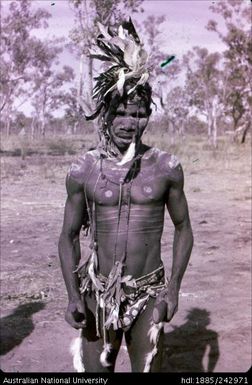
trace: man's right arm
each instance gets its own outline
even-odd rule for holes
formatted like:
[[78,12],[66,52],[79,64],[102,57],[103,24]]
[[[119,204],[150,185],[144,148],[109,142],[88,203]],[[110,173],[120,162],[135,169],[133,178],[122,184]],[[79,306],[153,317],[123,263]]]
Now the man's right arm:
[[83,191],[83,185],[78,181],[72,177],[70,172],[67,177],[66,184],[67,194],[67,198],[65,206],[64,219],[63,226],[59,241],[59,253],[62,271],[68,294],[69,302],[65,317],[67,322],[73,327],[78,329],[85,327],[84,307],[79,292],[79,281],[77,273],[75,271],[79,263],[80,255],[79,234],[82,227],[86,209],[85,199]]

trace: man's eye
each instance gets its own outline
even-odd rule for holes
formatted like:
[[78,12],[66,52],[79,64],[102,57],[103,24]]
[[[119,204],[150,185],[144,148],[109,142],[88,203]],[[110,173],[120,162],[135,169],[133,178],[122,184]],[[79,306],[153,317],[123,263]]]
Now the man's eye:
[[132,114],[132,116],[138,118],[142,118],[146,117],[144,114],[140,113],[136,113]]

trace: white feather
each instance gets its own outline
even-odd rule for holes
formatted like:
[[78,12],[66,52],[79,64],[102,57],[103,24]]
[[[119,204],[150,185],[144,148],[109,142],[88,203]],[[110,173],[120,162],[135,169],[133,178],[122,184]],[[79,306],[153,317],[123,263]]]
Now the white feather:
[[100,356],[100,361],[103,367],[107,367],[111,366],[111,362],[110,364],[108,360],[108,356],[111,352],[112,350],[112,345],[107,343],[104,346],[103,350]]
[[152,321],[151,326],[148,332],[148,335],[150,339],[150,341],[154,346],[151,352],[146,355],[145,364],[145,366],[143,372],[149,372],[151,368],[151,364],[153,359],[157,353],[158,351],[157,346],[159,338],[160,332],[163,326],[163,323],[161,322],[158,324],[154,324]]
[[117,87],[118,90],[121,97],[123,94],[123,89],[125,81],[125,77],[124,68],[120,69],[118,76]]
[[145,366],[143,372],[150,372],[150,368],[152,360],[153,359],[152,352],[151,352],[146,355]]
[[131,143],[128,148],[126,152],[121,161],[116,164],[120,166],[130,161],[134,158],[135,154],[135,142],[131,142]]
[[110,41],[111,37],[107,31],[107,28],[103,26],[100,22],[97,22],[97,25],[101,33],[108,41],[109,39]]
[[78,372],[85,372],[85,369],[83,364],[82,345],[82,339],[80,336],[73,339],[70,346],[70,352],[73,357],[73,363],[74,369]]
[[118,35],[121,39],[125,39],[126,36],[125,35],[124,30],[121,24],[118,29]]
[[92,253],[90,261],[88,268],[88,273],[94,285],[97,290],[103,291],[104,289],[102,285],[98,279],[96,277],[95,270],[97,266],[97,255],[95,251],[95,249]]
[[160,331],[163,326],[163,323],[161,322],[157,324],[152,323],[150,328],[148,332],[148,335],[150,339],[150,342],[154,344],[154,345],[157,344],[158,340],[159,334]]

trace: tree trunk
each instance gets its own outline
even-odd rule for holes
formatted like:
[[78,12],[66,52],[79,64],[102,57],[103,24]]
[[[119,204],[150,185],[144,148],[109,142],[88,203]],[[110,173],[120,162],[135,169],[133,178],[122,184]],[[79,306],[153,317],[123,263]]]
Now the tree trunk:
[[31,140],[34,140],[35,132],[35,116],[33,116],[31,126]]
[[209,107],[207,110],[207,117],[208,133],[208,141],[211,146],[212,143],[212,131],[213,127],[212,116],[212,112]]
[[212,142],[212,117],[208,115],[207,123],[208,125],[208,141],[211,146]]
[[175,143],[175,142],[176,126],[174,121],[170,120],[170,125],[171,129],[170,130],[171,134],[170,135],[171,141],[171,145],[174,145]]
[[76,121],[73,126],[72,134],[75,135],[77,132],[78,125],[78,121]]
[[46,106],[47,96],[46,85],[45,88],[43,90],[42,106],[41,123],[41,133],[44,140],[45,137],[45,120]]
[[212,129],[212,141],[214,148],[217,148],[217,121],[216,116],[214,116],[213,120],[212,124],[213,122]]
[[45,137],[45,116],[44,111],[42,111],[41,126],[41,134],[44,139]]
[[211,112],[212,120],[212,129],[213,145],[215,149],[217,146],[217,108],[218,100],[215,96],[212,103],[212,114]]
[[246,126],[242,135],[241,144],[245,143],[246,138],[248,131],[250,128],[251,122],[248,122]]
[[83,72],[83,84],[85,84],[85,87],[83,87],[83,92],[82,92],[84,100],[84,103],[88,110],[89,111],[85,111],[85,113],[90,114],[92,113],[94,108],[92,96],[93,84],[93,78],[92,80],[93,72],[93,62],[91,58],[87,57],[85,59],[85,65],[86,71]]
[[10,133],[10,125],[11,121],[10,121],[11,119],[10,118],[11,106],[8,100],[7,103],[5,115],[5,122],[6,136],[9,137]]
[[10,116],[11,115],[7,114],[6,119],[6,136],[9,137],[10,135]]
[[181,120],[180,118],[179,125],[179,135],[182,139],[183,141],[185,138],[185,124],[186,118],[184,115],[184,118],[183,116]]
[[84,58],[84,54],[81,54],[80,58],[79,69],[78,89],[77,92],[77,112],[81,111],[80,110],[80,100],[82,95],[83,89],[83,68],[84,62],[83,64]]

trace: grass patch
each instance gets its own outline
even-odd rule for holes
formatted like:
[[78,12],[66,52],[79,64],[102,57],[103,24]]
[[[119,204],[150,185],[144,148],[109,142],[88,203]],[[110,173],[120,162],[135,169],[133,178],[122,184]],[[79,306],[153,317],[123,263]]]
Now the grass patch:
[[[215,149],[208,144],[207,138],[202,135],[188,135],[184,138],[176,137],[174,142],[167,133],[147,131],[143,137],[143,142],[149,145],[176,155],[182,163],[184,169],[188,167],[192,171],[200,168],[207,169],[213,168],[221,170],[227,170],[234,167],[239,168],[239,164],[243,165],[239,172],[247,172],[250,166],[251,155],[250,142],[250,136],[245,144],[239,144],[231,142],[229,137],[223,136],[218,138],[218,147]],[[91,148],[95,147],[98,141],[98,135],[95,133],[89,133],[85,135],[75,135],[53,136],[47,138],[33,141],[28,138],[13,136],[6,138],[3,137],[1,143],[1,152],[5,155],[19,156],[24,159],[27,155],[49,155],[53,156],[78,155],[87,151]]]
[[73,155],[82,151],[87,151],[91,147],[96,145],[97,141],[95,134],[89,134],[84,137],[82,136],[59,136],[49,137],[44,139],[40,139],[32,140],[31,139],[17,136],[3,137],[1,140],[0,150],[3,155],[16,156],[21,156],[23,159],[27,156],[38,154],[41,155],[56,155],[54,156],[62,155]]

